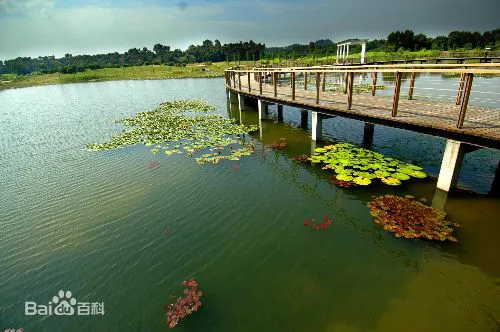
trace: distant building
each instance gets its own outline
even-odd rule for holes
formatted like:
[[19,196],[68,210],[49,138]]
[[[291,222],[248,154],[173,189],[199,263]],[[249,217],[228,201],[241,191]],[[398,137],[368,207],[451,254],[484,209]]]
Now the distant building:
[[348,61],[349,53],[349,49],[350,45],[361,45],[361,57],[360,62],[365,64],[366,42],[369,40],[365,39],[348,39],[337,44],[337,63],[345,63]]

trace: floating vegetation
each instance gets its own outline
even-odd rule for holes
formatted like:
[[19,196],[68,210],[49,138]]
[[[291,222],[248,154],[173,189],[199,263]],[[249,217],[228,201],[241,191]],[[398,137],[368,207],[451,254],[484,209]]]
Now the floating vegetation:
[[446,214],[442,211],[425,205],[415,199],[390,195],[384,195],[386,196],[374,197],[368,204],[375,223],[379,224],[387,231],[393,232],[397,237],[414,238],[420,238],[443,241],[449,240],[457,243],[457,239],[452,235],[453,227],[460,227],[456,224],[444,220]]
[[[356,184],[350,181],[352,178],[351,176],[349,180],[345,180],[339,179],[339,176],[332,175],[331,177],[330,175],[330,182],[335,185],[337,186],[344,187],[350,187]],[[342,177],[341,174],[340,177]],[[348,178],[347,175],[346,177]]]
[[280,141],[272,143],[266,145],[267,148],[274,149],[282,149],[288,146],[288,144],[286,138],[280,138]]
[[304,222],[304,226],[309,227],[316,230],[325,229],[327,229],[332,222],[330,218],[328,216],[324,215],[324,222],[319,224],[316,224],[314,219],[306,219]]
[[[353,85],[353,93],[359,94],[360,93],[371,93],[372,91],[372,85],[370,84],[361,84],[359,85]],[[327,88],[328,91],[339,92],[343,92],[345,88],[346,87],[342,84],[343,85],[336,85],[332,87]],[[388,88],[387,86],[383,85],[377,85],[375,90],[387,90]]]
[[186,287],[183,292],[184,296],[178,297],[175,304],[169,304],[164,307],[167,317],[166,321],[169,328],[174,328],[177,324],[179,320],[184,318],[189,315],[198,310],[201,305],[200,298],[202,295],[202,291],[197,289],[198,284],[193,278],[182,282],[182,285]]
[[158,161],[155,161],[147,163],[147,167],[152,169],[156,169],[160,167],[161,165]]
[[309,156],[305,154],[301,154],[301,155],[294,156],[292,159],[293,161],[298,163],[301,164],[308,164],[310,163],[309,158]]
[[351,183],[362,186],[370,185],[376,179],[380,179],[384,184],[391,185],[401,185],[403,181],[409,180],[411,177],[420,178],[425,178],[427,175],[423,172],[421,167],[407,163],[391,158],[386,158],[380,153],[357,147],[347,143],[342,143],[338,144],[330,145],[320,148],[316,148],[314,153],[308,160],[314,163],[323,163],[327,165],[322,168],[336,171],[335,181],[353,182]]
[[141,143],[147,146],[152,146],[151,153],[156,154],[163,150],[166,156],[174,154],[185,154],[189,156],[208,148],[212,153],[206,153],[195,159],[198,164],[217,163],[222,160],[238,160],[242,157],[251,155],[254,151],[254,144],[246,144],[239,136],[258,130],[257,126],[248,126],[236,124],[233,119],[227,119],[219,114],[205,114],[201,115],[198,113],[209,113],[215,111],[214,107],[201,100],[179,100],[163,102],[160,107],[148,112],[141,112],[132,117],[114,121],[135,128],[116,134],[109,142],[98,144],[88,144],[87,151],[101,151],[130,146]]

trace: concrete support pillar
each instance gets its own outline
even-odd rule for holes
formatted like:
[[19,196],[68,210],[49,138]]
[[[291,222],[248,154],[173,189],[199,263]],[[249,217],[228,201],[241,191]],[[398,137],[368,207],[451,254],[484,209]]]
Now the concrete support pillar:
[[447,192],[451,189],[455,187],[457,183],[463,159],[466,152],[465,149],[465,144],[458,141],[451,140],[447,140],[440,171],[437,184],[437,188]]
[[311,150],[310,154],[313,155],[314,155],[315,151],[315,150],[317,147],[317,142],[313,140],[311,142],[311,147],[310,152]]
[[268,106],[269,104],[265,102],[260,99],[258,99],[258,108],[259,120],[266,119],[268,118]]
[[341,46],[337,46],[337,53],[336,62],[338,65],[339,61],[340,47]]
[[347,44],[346,47],[347,48],[346,53],[346,60],[349,56],[349,44]]
[[434,208],[444,211],[448,196],[448,192],[440,189],[436,188],[434,196],[432,200],[431,206]]
[[361,53],[361,63],[364,64],[365,62],[366,47],[366,43],[364,43],[362,44]]
[[235,92],[231,90],[229,90],[229,95],[230,103],[237,103],[238,101],[238,94]]
[[489,194],[497,197],[500,196],[500,161],[497,166],[496,172],[490,189]]
[[308,111],[306,110],[301,110],[301,128],[306,129],[308,128]]
[[238,103],[240,111],[244,109],[244,101],[245,97],[242,94],[238,93]]
[[370,149],[372,148],[374,133],[374,124],[366,122],[365,121],[364,128],[364,132],[362,144],[365,149]]
[[279,122],[283,122],[283,105],[279,104],[277,105],[278,121]]
[[317,141],[321,140],[322,138],[322,117],[320,113],[313,111],[312,114],[312,140]]

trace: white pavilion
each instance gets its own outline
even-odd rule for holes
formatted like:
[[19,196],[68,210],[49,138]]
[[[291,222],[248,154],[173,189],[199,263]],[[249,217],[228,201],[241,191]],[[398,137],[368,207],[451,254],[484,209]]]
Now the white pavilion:
[[365,63],[366,43],[369,40],[365,39],[350,39],[341,42],[337,44],[337,64],[340,63],[345,63],[348,61],[349,53],[349,49],[350,45],[361,45],[361,56],[360,63]]

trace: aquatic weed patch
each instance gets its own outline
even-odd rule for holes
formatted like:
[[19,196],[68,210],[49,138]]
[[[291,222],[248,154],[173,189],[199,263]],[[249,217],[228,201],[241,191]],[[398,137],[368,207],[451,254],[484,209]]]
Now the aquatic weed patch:
[[201,305],[200,297],[202,296],[202,291],[197,289],[198,284],[194,278],[181,282],[184,287],[185,286],[183,293],[184,295],[177,298],[176,303],[172,304],[169,304],[164,307],[167,316],[166,321],[169,328],[173,328],[177,325],[178,321],[197,311]]
[[265,145],[266,148],[275,149],[283,149],[287,147],[288,145],[286,138],[280,138],[280,140],[279,141],[268,144]]
[[179,100],[163,102],[158,108],[151,111],[141,112],[131,117],[114,121],[133,128],[116,134],[109,142],[98,144],[88,144],[87,151],[99,151],[120,148],[137,144],[154,147],[149,152],[156,154],[163,150],[166,156],[174,154],[185,154],[190,156],[205,149],[210,151],[195,159],[198,164],[215,163],[225,159],[232,160],[238,160],[242,157],[251,155],[254,151],[254,144],[246,144],[240,137],[250,132],[258,130],[258,126],[248,126],[236,124],[234,120],[225,118],[219,114],[206,114],[214,112],[216,108],[201,100]]
[[305,219],[304,222],[304,226],[309,227],[316,230],[325,229],[329,228],[332,222],[330,218],[326,215],[324,215],[323,218],[324,218],[324,222],[320,223],[316,223],[314,219]]
[[374,179],[378,179],[385,184],[390,185],[401,185],[401,181],[405,181],[411,178],[424,178],[428,175],[423,172],[421,167],[400,161],[393,158],[388,158],[381,154],[367,149],[355,147],[354,145],[346,143],[341,143],[330,145],[315,149],[315,153],[308,159],[313,163],[322,163],[327,165],[322,168],[332,170],[336,173],[335,178],[340,181],[339,184],[347,182],[362,186],[370,185]]
[[[353,93],[357,94],[366,93],[371,93],[372,91],[372,85],[368,84],[359,84],[353,86]],[[332,83],[332,86],[325,89],[328,91],[330,91],[343,93],[344,89],[344,85],[333,85]],[[387,86],[383,85],[377,85],[376,88],[378,90],[387,90],[388,88]]]
[[299,154],[301,155],[297,155],[292,158],[293,161],[299,164],[305,165],[310,164],[309,157],[308,155],[304,154]]
[[397,237],[414,238],[421,238],[442,241],[449,240],[457,243],[457,240],[452,234],[454,230],[453,227],[458,227],[458,225],[445,220],[445,212],[425,205],[411,198],[391,195],[384,195],[386,196],[375,197],[367,204],[374,218],[374,222],[380,225],[387,231],[393,232]]

